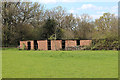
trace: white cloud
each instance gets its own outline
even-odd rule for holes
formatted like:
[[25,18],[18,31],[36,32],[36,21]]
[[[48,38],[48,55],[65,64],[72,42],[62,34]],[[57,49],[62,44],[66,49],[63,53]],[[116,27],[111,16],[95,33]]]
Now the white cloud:
[[118,12],[118,6],[114,6],[109,10],[114,13]]
[[34,2],[38,2],[46,4],[49,3],[55,3],[59,1],[57,0],[33,0],[35,1],[31,0]]
[[99,12],[101,11],[98,11],[97,14],[104,14],[106,12],[103,11]]
[[91,4],[85,4],[83,5],[82,6],[80,9],[86,9],[95,8],[97,7]]
[[71,13],[75,13],[75,10],[72,9],[68,11]]
[[115,16],[118,16],[118,14],[115,14]]
[[44,4],[48,3],[52,3],[63,2],[78,2],[83,0],[33,0],[35,1],[39,1],[41,3],[46,3]]
[[84,4],[79,8],[76,9],[81,10],[90,10],[88,9],[95,10],[99,10],[106,9],[100,6],[96,6],[92,4]]
[[103,16],[101,15],[91,15],[93,19],[97,19],[101,17],[99,16]]
[[42,0],[43,2],[48,3],[56,3],[58,1],[56,0]]
[[81,0],[58,0],[61,2],[79,2]]

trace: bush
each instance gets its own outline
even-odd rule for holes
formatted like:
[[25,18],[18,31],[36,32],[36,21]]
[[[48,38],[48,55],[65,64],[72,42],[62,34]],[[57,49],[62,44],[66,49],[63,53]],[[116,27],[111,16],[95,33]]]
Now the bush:
[[98,39],[100,40],[95,39],[97,40],[92,40],[92,44],[91,49],[94,50],[119,50],[118,40],[112,39]]

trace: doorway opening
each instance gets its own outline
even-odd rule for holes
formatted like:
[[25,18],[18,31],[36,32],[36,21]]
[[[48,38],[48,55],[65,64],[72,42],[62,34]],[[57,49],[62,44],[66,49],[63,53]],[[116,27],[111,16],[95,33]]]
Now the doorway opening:
[[38,45],[37,40],[34,40],[34,49],[37,50],[38,49]]
[[62,49],[65,49],[65,40],[62,40]]
[[48,40],[48,50],[51,50],[51,40]]
[[31,42],[28,42],[28,50],[32,49],[31,48]]
[[80,40],[77,40],[77,46],[80,45]]

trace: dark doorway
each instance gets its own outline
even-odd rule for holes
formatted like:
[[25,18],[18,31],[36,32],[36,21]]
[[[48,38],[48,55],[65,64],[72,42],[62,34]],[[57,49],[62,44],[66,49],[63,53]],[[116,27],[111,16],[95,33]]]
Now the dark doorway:
[[48,50],[51,50],[51,40],[48,40]]
[[37,50],[38,49],[38,45],[37,40],[34,40],[34,49]]
[[62,40],[62,49],[65,49],[65,40]]
[[28,50],[32,49],[31,48],[31,42],[28,42]]
[[80,40],[75,41],[77,42],[77,45],[80,45]]

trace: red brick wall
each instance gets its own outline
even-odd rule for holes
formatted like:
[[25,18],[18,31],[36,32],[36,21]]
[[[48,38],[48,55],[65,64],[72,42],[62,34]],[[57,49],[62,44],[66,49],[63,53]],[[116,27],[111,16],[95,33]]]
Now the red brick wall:
[[58,50],[62,49],[62,40],[51,40],[51,50]]
[[65,47],[70,47],[77,46],[76,40],[65,40]]
[[25,49],[28,49],[27,45],[27,41],[20,41],[20,47],[22,50],[24,46],[22,45],[25,44]]
[[31,50],[34,50],[34,41],[28,41],[31,42]]
[[34,41],[20,41],[20,48],[22,49],[23,48],[23,44],[25,44],[26,48],[25,46],[25,49],[28,49],[28,42],[31,42],[31,48],[33,51],[34,47]]
[[[51,50],[58,50],[62,49],[62,40],[51,40]],[[37,41],[38,45],[38,49],[41,50],[48,50],[47,40],[39,40]],[[77,46],[77,44],[76,40],[65,40],[65,47],[72,47]],[[23,47],[23,45],[24,43],[26,47],[24,48],[28,49],[28,44],[26,43],[31,42],[31,48],[33,51],[34,47],[34,41],[31,41],[27,40],[29,41],[20,41],[20,47],[22,50]],[[80,46],[85,46],[85,45],[89,46],[92,42],[92,40],[80,40]]]
[[92,42],[92,40],[80,40],[80,46],[90,46],[90,45]]
[[47,44],[47,40],[39,40],[37,41],[38,45],[38,49],[41,50],[48,50]]

